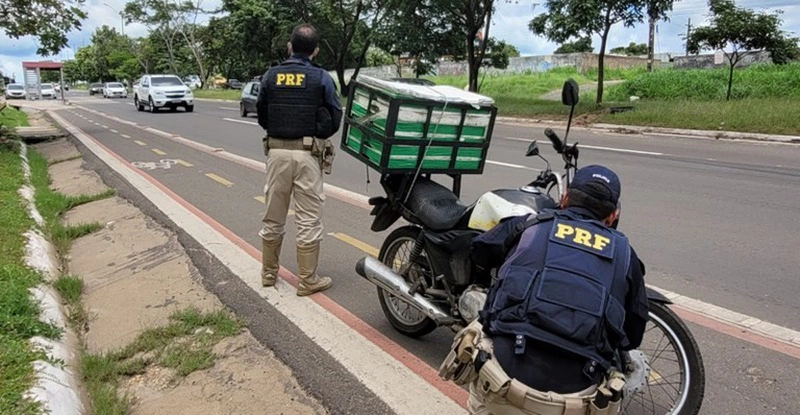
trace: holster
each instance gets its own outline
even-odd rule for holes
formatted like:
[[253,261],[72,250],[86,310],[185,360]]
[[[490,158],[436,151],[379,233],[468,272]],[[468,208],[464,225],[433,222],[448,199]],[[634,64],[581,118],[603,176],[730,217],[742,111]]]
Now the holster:
[[311,154],[319,160],[321,170],[326,174],[331,174],[333,163],[335,156],[335,146],[327,139],[322,139],[314,138],[312,143]]
[[457,333],[448,355],[440,366],[439,375],[443,380],[451,380],[456,384],[460,386],[473,382],[479,376],[475,368],[475,360],[479,352],[478,345],[481,339],[481,324],[475,321]]

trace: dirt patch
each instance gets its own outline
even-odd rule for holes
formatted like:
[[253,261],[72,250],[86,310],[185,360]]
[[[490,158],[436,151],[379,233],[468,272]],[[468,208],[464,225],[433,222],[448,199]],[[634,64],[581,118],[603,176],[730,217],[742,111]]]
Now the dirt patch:
[[[84,286],[82,300],[89,316],[83,335],[83,342],[87,352],[93,354],[116,352],[129,345],[145,330],[168,325],[174,312],[193,307],[204,313],[224,308],[218,298],[204,289],[199,273],[174,234],[159,225],[122,198],[113,197],[74,208],[61,219],[68,225],[97,222],[104,226],[101,230],[73,241],[68,258],[69,272],[82,278]],[[227,414],[258,413],[281,414],[327,414],[323,406],[308,395],[298,383],[289,369],[268,350],[258,343],[246,329],[221,340],[213,348],[214,361],[211,367],[193,372],[184,377],[157,362],[148,364],[139,374],[121,377],[119,393],[131,397],[131,414]],[[50,171],[54,188],[69,195],[98,193],[106,189],[96,174],[82,170],[82,159],[53,164]],[[69,149],[68,145],[54,143],[47,146],[54,154]]]

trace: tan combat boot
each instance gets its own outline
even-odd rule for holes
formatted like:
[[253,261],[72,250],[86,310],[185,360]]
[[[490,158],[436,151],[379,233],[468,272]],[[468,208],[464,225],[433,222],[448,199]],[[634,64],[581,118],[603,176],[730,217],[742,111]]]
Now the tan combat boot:
[[276,285],[279,266],[279,259],[282,242],[282,238],[275,241],[262,240],[262,267],[261,272],[262,282],[262,286],[269,287]]
[[308,245],[297,244],[297,260],[299,271],[300,282],[297,291],[297,296],[305,296],[328,289],[332,286],[332,280],[327,277],[320,277],[316,272],[318,263],[320,248],[320,242]]

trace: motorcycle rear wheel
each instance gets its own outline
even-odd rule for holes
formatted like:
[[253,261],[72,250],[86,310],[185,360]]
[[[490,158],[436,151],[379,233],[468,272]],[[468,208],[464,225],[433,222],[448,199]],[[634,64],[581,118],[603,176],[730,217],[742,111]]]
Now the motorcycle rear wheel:
[[650,317],[642,344],[638,350],[647,356],[651,372],[642,390],[635,394],[624,398],[621,414],[626,415],[696,415],[699,411],[703,400],[705,388],[705,372],[699,348],[694,338],[686,325],[667,305],[651,301],[649,305]]
[[[437,328],[436,323],[421,312],[405,302],[381,289],[377,288],[380,305],[385,315],[393,327],[400,332],[410,337],[421,337],[431,332]],[[407,263],[421,231],[420,227],[410,226],[405,226],[392,231],[384,242],[379,253],[379,260],[398,273]],[[429,253],[423,248],[422,253],[412,266],[408,273],[417,277],[426,279],[428,286],[432,286],[433,280],[432,267],[429,260]]]

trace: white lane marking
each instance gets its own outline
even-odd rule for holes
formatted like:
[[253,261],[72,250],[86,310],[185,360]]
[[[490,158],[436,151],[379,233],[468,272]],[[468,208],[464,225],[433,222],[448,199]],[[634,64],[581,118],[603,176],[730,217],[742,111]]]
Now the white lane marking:
[[635,150],[627,149],[614,148],[598,146],[586,145],[581,144],[578,148],[584,148],[600,150],[607,151],[627,153],[658,156],[663,156],[665,153]]
[[131,136],[125,134],[121,134],[122,137],[128,139],[132,138],[131,137]]
[[253,125],[258,126],[260,125],[256,122],[249,121],[239,120],[228,118],[223,118],[223,120],[227,120],[226,121]]
[[118,131],[114,129],[110,129],[111,132],[114,133],[119,133]]
[[221,106],[217,108],[225,110],[237,111],[239,110],[238,108],[230,107],[223,107]]
[[486,160],[486,163],[489,164],[505,167],[520,169],[531,170],[538,170],[532,168],[520,165],[515,164],[496,161],[490,160]]
[[[617,152],[637,154],[659,156],[663,156],[664,153],[626,149],[589,145],[581,144],[577,147],[582,148],[593,149],[597,150]],[[535,140],[534,139],[511,137],[498,137],[500,138],[513,141],[517,141],[529,143]]]
[[283,314],[307,336],[341,364],[395,412],[401,415],[415,415],[424,413],[465,414],[465,409],[364,336],[351,328],[344,322],[313,301],[297,296],[295,288],[281,278],[273,289],[261,287],[260,273],[261,263],[214,228],[132,169],[105,150],[92,138],[51,111],[52,117],[80,140],[85,146],[138,190],[178,226],[190,235],[266,301]]
[[[650,285],[648,286],[663,293],[677,304],[698,313],[740,328],[753,331],[772,339],[800,347],[800,332],[730,310],[705,302],[688,297]],[[218,151],[213,147],[181,137],[168,135],[174,140],[192,148],[229,160],[261,172],[266,172],[265,163],[257,160],[223,151]],[[366,209],[372,208],[368,203],[369,197],[353,191],[325,183],[324,188],[326,192],[339,199]],[[82,109],[93,112],[111,119],[147,130],[149,128],[140,126],[132,122],[100,113],[81,106]]]

